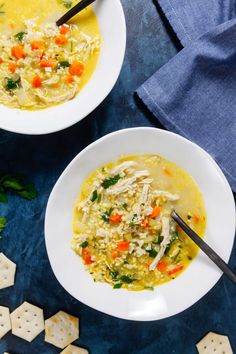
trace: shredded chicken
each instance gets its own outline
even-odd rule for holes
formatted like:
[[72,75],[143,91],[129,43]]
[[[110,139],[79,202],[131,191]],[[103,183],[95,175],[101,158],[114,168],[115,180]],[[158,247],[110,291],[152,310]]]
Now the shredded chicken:
[[170,241],[171,236],[169,230],[170,232],[170,222],[169,218],[165,217],[163,217],[162,220],[162,229],[161,236],[163,237],[163,241],[161,242],[160,249],[157,255],[149,267],[149,270],[154,270],[156,267],[158,263],[163,256],[168,245]]

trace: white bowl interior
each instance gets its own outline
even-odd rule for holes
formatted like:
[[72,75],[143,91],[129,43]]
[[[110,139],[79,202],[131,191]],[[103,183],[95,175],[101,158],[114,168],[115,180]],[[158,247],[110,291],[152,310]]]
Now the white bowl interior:
[[112,89],[119,75],[123,61],[126,43],[126,31],[125,20],[123,10],[119,0],[105,0],[94,3],[93,7],[99,22],[102,40],[101,51],[97,67],[90,80],[80,93],[72,100],[59,105],[42,110],[32,111],[13,109],[0,105],[0,128],[14,132],[28,134],[45,134],[55,132],[61,130],[74,124],[82,119],[94,110],[104,99]]
[[81,259],[71,250],[70,245],[72,234],[72,221],[74,204],[78,197],[82,181],[96,168],[110,161],[116,160],[122,154],[129,155],[133,154],[156,153],[178,164],[194,177],[204,197],[208,220],[205,241],[227,262],[230,256],[234,238],[235,226],[235,211],[234,202],[231,190],[221,170],[207,153],[196,145],[185,139],[175,134],[154,128],[133,128],[119,131],[106,136],[87,147],[73,160],[58,180],[50,196],[46,212],[45,229],[46,246],[52,268],[58,280],[65,289],[78,300],[98,310],[117,317],[134,320],[154,320],[164,318],[176,314],[192,305],[210,290],[220,277],[221,273],[215,265],[201,252],[187,269],[173,281],[157,287],[152,291],[130,292],[123,289],[115,290],[106,284],[94,283],[89,273],[85,271]]

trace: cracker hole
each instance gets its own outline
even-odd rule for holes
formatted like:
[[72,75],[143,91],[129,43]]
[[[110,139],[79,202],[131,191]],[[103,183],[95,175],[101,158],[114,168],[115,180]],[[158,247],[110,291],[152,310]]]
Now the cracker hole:
[[2,325],[1,323],[1,327],[4,327],[3,323]]
[[27,313],[28,311],[26,308],[25,312]]
[[35,313],[34,316],[35,317],[38,315]]
[[214,341],[212,338],[211,342],[213,343]]
[[30,333],[32,331],[29,330],[26,332]]
[[204,346],[204,350],[205,349],[208,347]]
[[35,326],[37,327],[38,325],[36,322]]

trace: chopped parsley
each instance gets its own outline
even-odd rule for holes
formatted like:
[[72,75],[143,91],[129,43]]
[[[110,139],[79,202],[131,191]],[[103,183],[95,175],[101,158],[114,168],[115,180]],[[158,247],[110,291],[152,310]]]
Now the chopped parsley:
[[128,204],[127,203],[123,203],[122,206],[123,209],[127,211],[128,211]]
[[188,259],[190,260],[194,259],[190,256],[188,256]]
[[113,288],[116,289],[117,289],[121,288],[123,284],[121,283],[116,283],[118,284],[114,284]]
[[188,221],[189,220],[192,218],[191,215],[188,214],[187,217]]
[[59,63],[59,67],[65,69],[65,68],[70,67],[70,63],[67,61],[60,61]]
[[157,253],[157,251],[153,249],[146,251],[149,253],[149,257],[154,258],[156,257]]
[[163,241],[164,237],[160,235],[159,234],[153,242],[155,244],[159,244]]
[[113,280],[116,280],[118,278],[119,272],[116,270],[110,270],[110,275],[111,275]]
[[119,180],[121,178],[119,174],[118,174],[114,176],[106,179],[101,183],[103,184],[101,184],[104,189],[107,189],[112,186],[116,184]]
[[120,280],[124,283],[128,284],[132,283],[135,279],[133,279],[130,277],[126,275],[124,275],[120,277]]
[[16,89],[20,87],[21,83],[21,79],[18,75],[16,76],[11,78],[6,77],[4,80],[3,85],[4,83],[4,87],[6,91],[11,91]]
[[86,241],[85,241],[80,245],[82,248],[86,248],[88,246],[88,242]]
[[100,203],[102,196],[101,194],[98,194],[97,199],[97,203]]
[[93,202],[98,198],[98,195],[97,190],[94,190],[93,192],[90,200]]
[[18,33],[14,36],[18,42],[22,43],[23,40],[25,35],[28,33],[23,31]]
[[110,219],[110,216],[113,210],[113,208],[110,208],[108,212],[107,210],[102,216],[102,220],[108,223],[109,223]]
[[63,0],[63,5],[68,9],[70,9],[72,6],[72,1],[68,0]]

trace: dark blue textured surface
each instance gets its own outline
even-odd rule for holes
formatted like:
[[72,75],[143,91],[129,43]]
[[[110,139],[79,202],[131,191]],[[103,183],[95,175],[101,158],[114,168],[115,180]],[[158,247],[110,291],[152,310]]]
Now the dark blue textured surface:
[[[113,91],[98,109],[86,119],[69,129],[49,136],[33,137],[22,136],[0,131],[0,167],[9,170],[24,173],[35,183],[40,193],[36,201],[30,202],[11,196],[8,205],[0,205],[0,216],[7,216],[9,222],[0,245],[0,249],[8,255],[18,266],[15,287],[0,291],[0,304],[7,306],[12,310],[26,300],[44,308],[46,318],[62,309],[81,318],[81,335],[77,343],[89,349],[91,354],[196,354],[195,344],[204,334],[210,330],[228,334],[236,351],[236,301],[235,303],[236,287],[224,278],[200,301],[196,305],[184,312],[169,319],[147,323],[138,323],[120,320],[97,312],[78,302],[65,292],[56,280],[49,265],[45,249],[43,228],[46,203],[53,185],[65,167],[76,154],[93,141],[109,132],[126,127],[143,126],[158,126],[156,120],[134,99],[133,92],[160,67],[176,54],[176,49],[151,1],[135,0],[135,2],[123,1],[128,26],[128,47],[125,61],[120,78]],[[59,354],[60,350],[44,342],[42,333],[30,344],[8,333],[0,343],[0,354],[6,351],[12,354]],[[234,248],[230,264],[235,267],[236,263],[236,252]],[[201,281],[201,273],[198,280]]]

